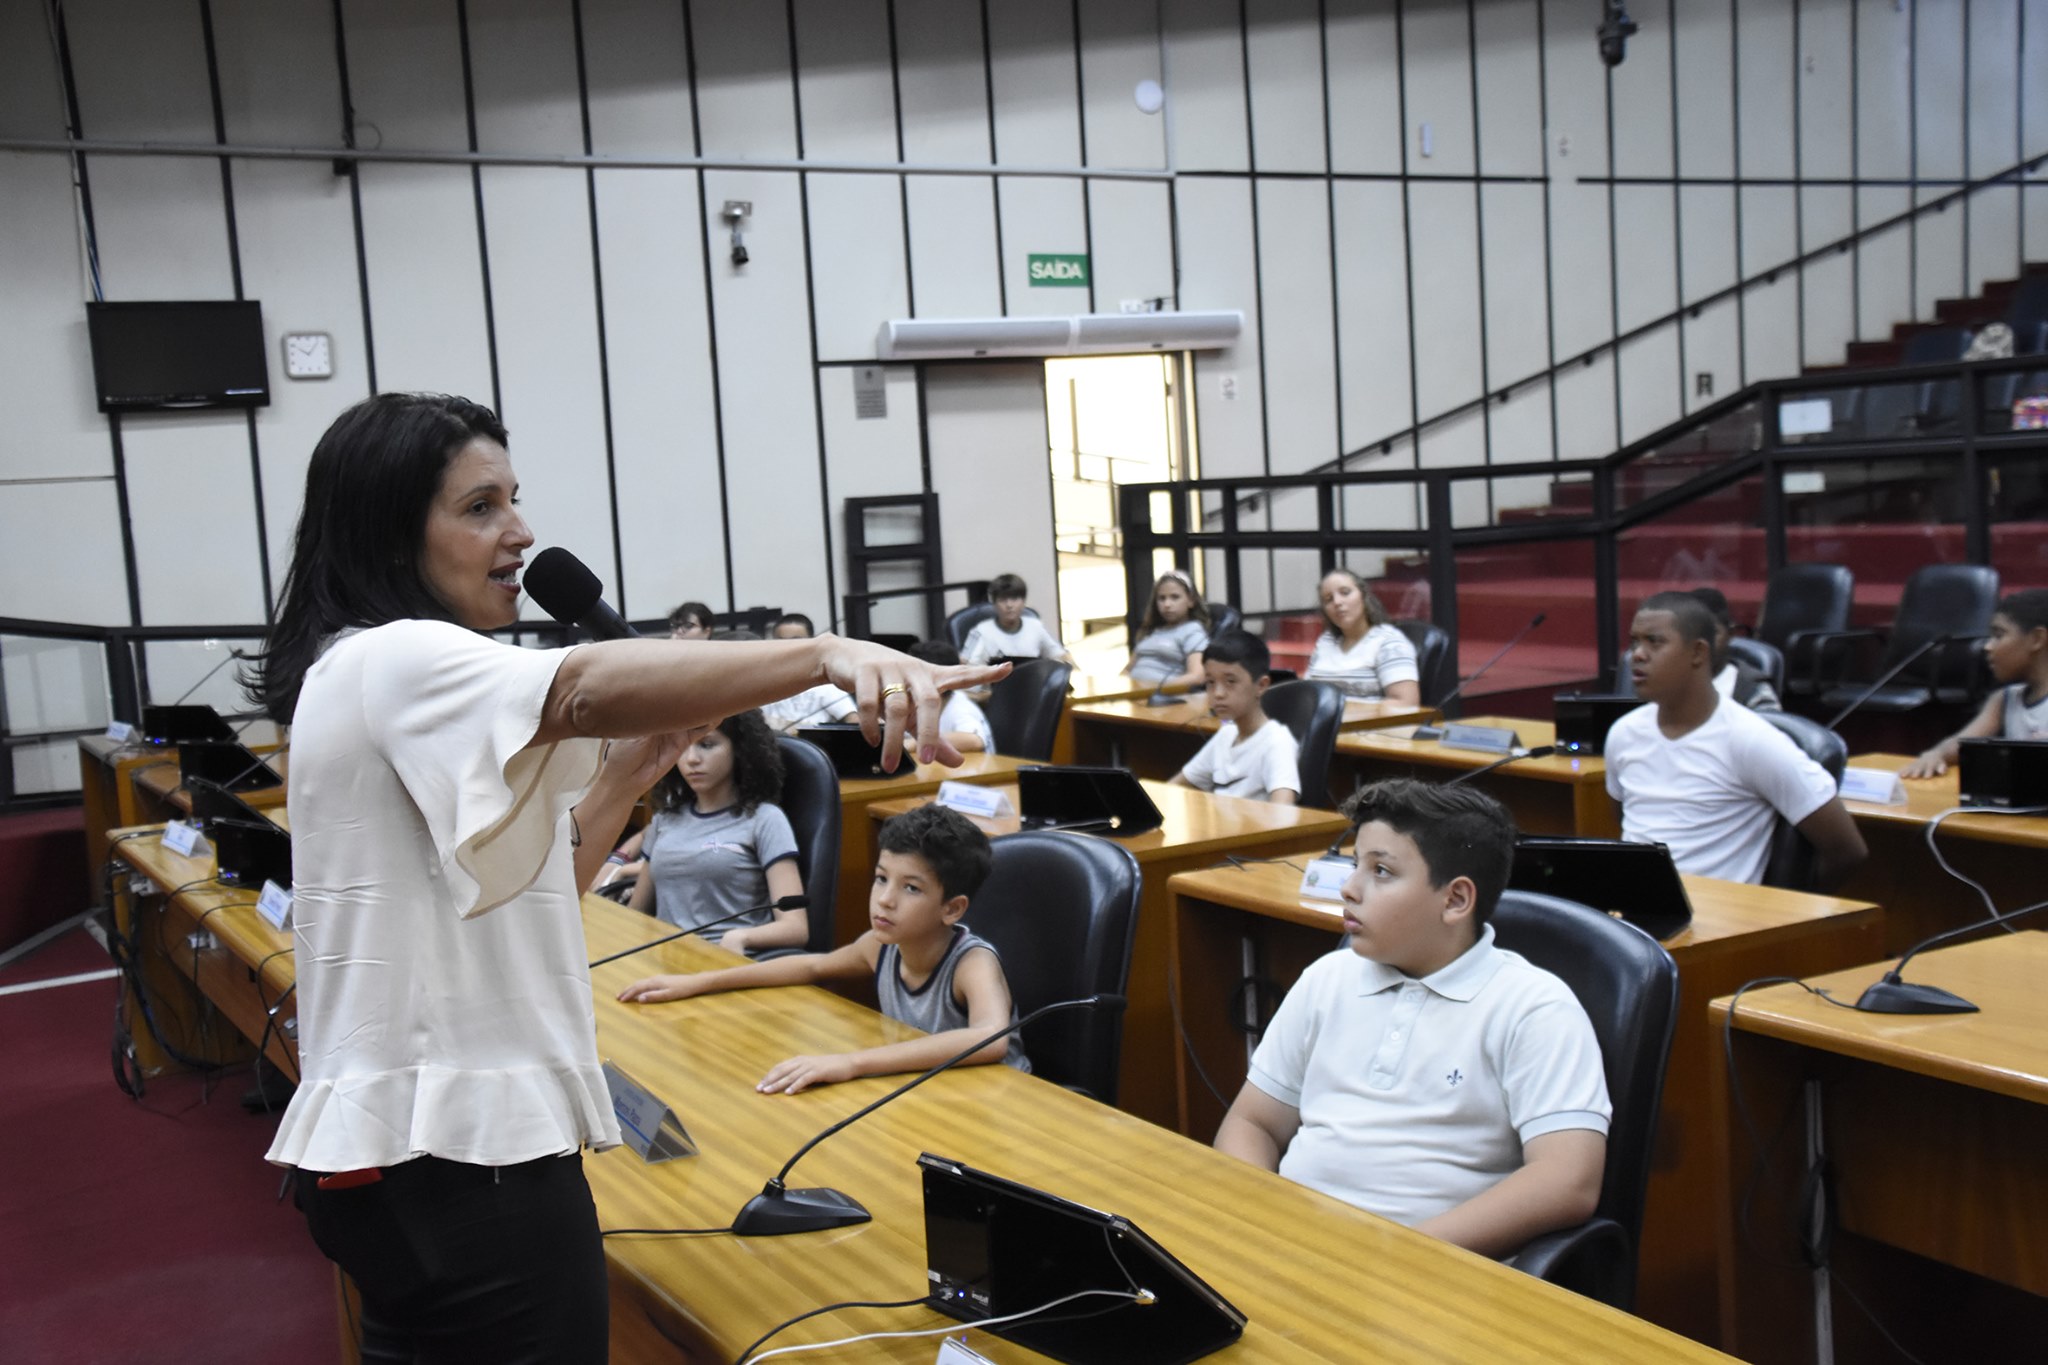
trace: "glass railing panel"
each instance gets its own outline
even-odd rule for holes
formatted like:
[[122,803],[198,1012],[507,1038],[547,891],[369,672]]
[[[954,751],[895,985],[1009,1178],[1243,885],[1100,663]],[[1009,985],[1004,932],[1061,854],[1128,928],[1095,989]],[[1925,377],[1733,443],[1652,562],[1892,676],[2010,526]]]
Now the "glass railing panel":
[[1514,714],[1549,716],[1548,695],[1564,687],[1582,685],[1598,673],[1597,622],[1593,542],[1589,537],[1463,548],[1457,552],[1458,659],[1462,675],[1469,677],[1540,613],[1545,620],[1467,691],[1466,714],[1482,714],[1490,704],[1511,707]]
[[1685,503],[1618,533],[1616,540],[1618,600],[1623,626],[1640,602],[1656,592],[1712,586],[1726,594],[1737,621],[1753,625],[1769,568],[1764,526],[1764,479],[1759,473]]
[[1965,518],[1967,494],[1953,455],[1945,454],[1829,463],[1806,467],[1788,466],[1781,471],[1785,513],[1785,556],[1788,562],[1822,562],[1846,564],[1856,578],[1852,624],[1880,627],[1893,619],[1904,582],[1912,571],[1926,564],[1966,562]]
[[1764,414],[1759,402],[1750,400],[1630,459],[1615,470],[1616,507],[1623,510],[1685,483],[1729,461],[1747,457],[1762,447]]
[[2044,433],[2043,449],[1994,461],[1988,469],[1990,560],[2001,576],[2001,593],[2048,587],[2048,433]]

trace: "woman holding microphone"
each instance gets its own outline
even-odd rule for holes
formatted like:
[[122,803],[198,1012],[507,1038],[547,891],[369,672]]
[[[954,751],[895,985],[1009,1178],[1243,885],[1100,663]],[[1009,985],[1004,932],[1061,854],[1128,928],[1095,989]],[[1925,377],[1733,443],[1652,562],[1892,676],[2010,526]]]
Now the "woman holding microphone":
[[958,762],[937,731],[944,692],[1000,678],[1003,668],[935,668],[879,646],[836,638],[734,645],[643,638],[536,651],[501,644],[480,633],[515,624],[524,556],[534,539],[520,512],[505,430],[490,410],[460,398],[386,393],[349,408],[317,443],[276,623],[247,685],[274,720],[292,725],[289,783],[301,1076],[268,1158],[292,1168],[314,1240],[360,1287],[364,1361],[604,1362],[608,1340],[605,1259],[579,1152],[620,1141],[598,1055],[578,895],[614,843],[635,800],[675,762],[685,741],[727,715],[828,682],[854,693],[864,729],[892,755],[906,738],[920,759]]

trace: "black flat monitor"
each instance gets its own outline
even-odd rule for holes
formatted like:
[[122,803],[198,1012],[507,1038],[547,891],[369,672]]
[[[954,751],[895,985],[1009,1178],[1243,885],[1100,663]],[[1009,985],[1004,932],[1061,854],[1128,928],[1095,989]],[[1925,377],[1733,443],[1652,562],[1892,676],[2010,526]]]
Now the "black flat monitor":
[[211,705],[146,705],[143,709],[141,730],[145,739],[153,745],[174,745],[189,742],[235,741],[239,736]]
[[795,737],[813,744],[825,753],[840,779],[871,779],[909,776],[918,765],[906,755],[893,772],[883,771],[880,761],[881,752],[878,746],[869,743],[858,726],[848,723],[836,723],[798,728]]
[[1554,695],[1555,746],[1557,753],[1577,756],[1593,756],[1603,753],[1606,737],[1613,724],[1624,715],[1645,703],[1639,697],[1596,693],[1567,692]]
[[257,301],[208,300],[151,302],[87,302],[86,310],[98,405],[100,412],[141,411],[161,409],[267,406],[270,401],[261,306]]
[[1123,768],[1034,765],[1018,769],[1020,818],[1023,829],[1062,829],[1127,837],[1158,829],[1164,816],[1134,775]]
[[214,845],[218,879],[227,885],[259,888],[268,880],[287,890],[293,885],[290,835],[223,786],[198,776],[189,781],[193,815]]
[[974,1326],[1091,1291],[1110,1291],[1076,1299],[1044,1313],[984,1330],[1070,1365],[1184,1365],[1231,1344],[1241,1337],[1247,1317],[1129,1220],[925,1152],[919,1159],[924,1192],[930,1306]]
[[1958,775],[1959,805],[2021,812],[2048,805],[2048,740],[2016,740],[2000,738],[1972,738],[1959,741]]
[[1624,919],[1661,941],[1676,935],[1689,925],[1692,913],[1687,893],[1665,844],[1591,838],[1525,835],[1518,839],[1508,887],[1560,897]]
[[265,759],[238,742],[182,743],[179,750],[181,784],[188,786],[202,779],[237,793],[275,788],[283,784],[283,780]]

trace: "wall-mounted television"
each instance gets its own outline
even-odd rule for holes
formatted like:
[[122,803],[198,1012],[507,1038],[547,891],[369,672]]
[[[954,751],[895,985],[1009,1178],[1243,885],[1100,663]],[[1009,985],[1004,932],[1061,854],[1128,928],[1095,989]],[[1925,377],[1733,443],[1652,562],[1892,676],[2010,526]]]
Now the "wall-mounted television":
[[110,412],[197,408],[268,406],[270,399],[260,302],[259,301],[87,302],[87,317],[99,411]]

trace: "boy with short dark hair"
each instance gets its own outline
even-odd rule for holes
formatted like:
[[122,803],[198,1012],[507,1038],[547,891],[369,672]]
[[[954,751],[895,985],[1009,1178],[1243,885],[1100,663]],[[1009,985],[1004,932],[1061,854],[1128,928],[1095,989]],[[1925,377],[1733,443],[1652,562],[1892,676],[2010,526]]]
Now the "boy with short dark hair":
[[1270,650],[1262,639],[1238,629],[1215,635],[1202,659],[1210,712],[1222,723],[1216,733],[1173,779],[1174,783],[1212,792],[1287,805],[1298,804],[1300,793],[1298,742],[1285,724],[1272,721],[1263,711],[1262,699],[1270,683]]
[[1312,964],[1287,994],[1253,1057],[1248,1078],[1215,1136],[1217,1149],[1470,1250],[1498,1258],[1544,1233],[1584,1222],[1599,1202],[1610,1108],[1599,1045],[1580,1002],[1559,979],[1496,945],[1489,919],[1508,878],[1516,829],[1503,806],[1475,789],[1394,779],[1363,788],[1344,808],[1356,829],[1357,868],[1342,890],[1348,945]]
[[[926,1070],[949,1058],[976,1039],[1015,1021],[1015,1007],[996,950],[960,922],[993,867],[987,835],[958,812],[932,803],[896,817],[883,826],[870,900],[871,928],[852,943],[825,954],[797,954],[722,970],[645,978],[619,992],[621,1001],[651,1003],[746,988],[872,978],[885,1015],[926,1031],[926,1037],[850,1053],[792,1057],[774,1066],[756,1086],[763,1093],[798,1093],[808,1087],[875,1075]],[[1031,1069],[1015,1033],[978,1051],[963,1064],[1001,1062],[1023,1072]]]
[[1734,622],[1727,598],[1721,590],[1710,586],[1692,589],[1690,594],[1703,604],[1714,619],[1715,631],[1713,642],[1713,683],[1722,696],[1756,711],[1783,710],[1782,702],[1769,680],[1763,673],[1730,654],[1729,645],[1734,633]]
[[978,623],[969,633],[960,650],[962,659],[980,663],[1007,658],[1047,658],[1073,665],[1074,661],[1064,646],[1035,616],[1026,615],[1027,589],[1024,579],[1014,573],[1003,573],[991,580],[987,595],[995,610],[994,616]]
[[806,639],[813,638],[815,631],[814,624],[807,615],[800,613],[786,613],[778,618],[771,624],[769,639]]
[[1998,737],[2019,740],[2048,738],[2048,590],[2034,589],[2011,593],[2000,602],[1991,619],[1983,653],[1998,686],[1967,726],[1916,757],[1900,774],[1908,779],[1938,776],[1959,760],[1962,739]]

